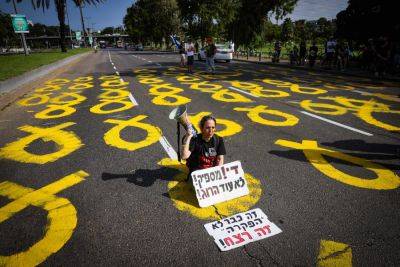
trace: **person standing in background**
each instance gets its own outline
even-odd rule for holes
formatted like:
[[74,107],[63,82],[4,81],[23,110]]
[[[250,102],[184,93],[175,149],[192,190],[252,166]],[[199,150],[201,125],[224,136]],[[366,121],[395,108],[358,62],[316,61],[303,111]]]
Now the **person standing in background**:
[[207,71],[211,72],[213,75],[215,72],[215,66],[214,59],[216,51],[216,47],[211,37],[210,37],[208,38],[207,39],[207,44],[208,44],[206,48],[206,57]]
[[185,49],[185,45],[183,41],[182,41],[180,45],[179,46],[180,62],[180,66],[183,67],[185,66],[185,53],[186,55]]
[[188,73],[191,73],[192,75],[193,71],[194,57],[195,49],[194,45],[191,39],[190,38],[187,47],[186,54],[187,52],[187,59]]

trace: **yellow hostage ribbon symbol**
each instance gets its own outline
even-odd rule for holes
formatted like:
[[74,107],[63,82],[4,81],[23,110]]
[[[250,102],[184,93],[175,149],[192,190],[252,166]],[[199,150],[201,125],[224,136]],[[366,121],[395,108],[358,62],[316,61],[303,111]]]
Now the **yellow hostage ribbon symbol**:
[[52,254],[56,252],[64,246],[67,241],[71,238],[73,231],[76,227],[77,223],[76,209],[68,199],[55,196],[59,192],[83,181],[89,174],[83,171],[78,171],[40,189],[36,190],[18,185],[7,181],[0,183],[0,195],[14,201],[0,208],[0,224],[30,205],[41,208],[47,211],[48,224],[46,228],[44,237],[27,250],[8,256],[0,256],[0,266],[34,266],[41,263]]
[[[306,157],[314,167],[324,174],[331,178],[343,183],[361,188],[381,190],[385,190],[396,189],[400,184],[400,178],[395,173],[379,164],[369,161],[365,159],[349,155],[336,151],[319,147],[316,141],[308,140],[304,140],[300,143],[279,139],[274,143],[281,146],[302,150]],[[323,156],[323,155],[349,162],[367,169],[373,172],[378,176],[374,179],[365,179],[347,174],[337,169],[328,162]]]
[[[74,122],[67,122],[56,126],[47,128],[43,128],[26,125],[19,128],[19,129],[32,134],[30,135],[8,144],[4,147],[0,149],[0,158],[4,158],[20,162],[27,163],[46,164],[44,163],[53,162],[69,154],[78,149],[83,145],[80,139],[72,132],[61,130],[75,124]],[[55,152],[43,155],[33,154],[25,150],[29,144],[37,139],[42,139],[45,141],[54,141],[58,146],[59,150]]]
[[[111,129],[104,135],[104,139],[107,144],[118,148],[127,150],[132,151],[145,147],[158,142],[161,137],[161,130],[155,126],[146,123],[140,122],[140,121],[148,117],[144,115],[140,115],[126,121],[122,120],[113,119],[109,119],[104,121],[105,123],[118,124]],[[145,139],[138,142],[130,142],[123,140],[120,136],[120,132],[127,127],[136,127],[146,131],[147,135]]]
[[[248,112],[247,115],[252,121],[260,124],[272,126],[293,126],[297,124],[299,120],[298,118],[293,115],[276,110],[268,109],[268,106],[262,105],[261,105],[251,108],[234,108],[234,110],[239,111],[243,111]],[[276,116],[284,118],[284,120],[282,121],[269,120],[265,119],[260,116],[262,113]]]

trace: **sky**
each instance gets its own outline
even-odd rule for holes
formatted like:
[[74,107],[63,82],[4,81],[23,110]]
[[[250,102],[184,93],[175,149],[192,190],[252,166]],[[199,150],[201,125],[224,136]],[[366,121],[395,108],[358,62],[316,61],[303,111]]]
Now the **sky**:
[[[134,0],[105,0],[105,3],[94,6],[88,5],[83,8],[86,28],[92,28],[95,30],[100,30],[111,25],[115,27],[123,24],[123,18],[126,13],[126,9],[133,4]],[[288,16],[293,20],[297,20],[301,19],[312,20],[324,17],[331,19],[336,17],[336,14],[347,7],[347,0],[299,0],[292,14]],[[25,0],[21,3],[17,4],[18,13],[26,15],[28,19],[36,23],[40,23],[48,25],[59,25],[55,9],[54,1],[50,0],[50,8],[43,12],[42,9],[34,10],[30,0]],[[67,0],[67,7],[70,23],[72,30],[81,30],[79,9],[75,6],[71,0]],[[7,3],[7,0],[0,0],[0,11],[7,13],[14,13],[12,2]]]

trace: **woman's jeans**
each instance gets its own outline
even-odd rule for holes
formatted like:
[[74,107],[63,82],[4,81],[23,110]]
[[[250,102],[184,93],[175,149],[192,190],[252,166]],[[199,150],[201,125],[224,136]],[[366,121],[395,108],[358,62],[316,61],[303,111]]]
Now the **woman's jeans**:
[[210,57],[206,57],[206,63],[208,72],[209,71],[213,71],[215,70],[214,57],[214,56]]

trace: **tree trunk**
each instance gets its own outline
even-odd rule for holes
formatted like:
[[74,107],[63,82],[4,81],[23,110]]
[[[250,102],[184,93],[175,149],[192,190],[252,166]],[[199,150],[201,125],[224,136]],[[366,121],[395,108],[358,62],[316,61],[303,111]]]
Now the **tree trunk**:
[[61,51],[63,52],[67,52],[65,41],[65,31],[66,27],[65,22],[65,10],[66,6],[65,1],[67,0],[55,0],[55,3],[58,17],[60,26],[60,43]]

